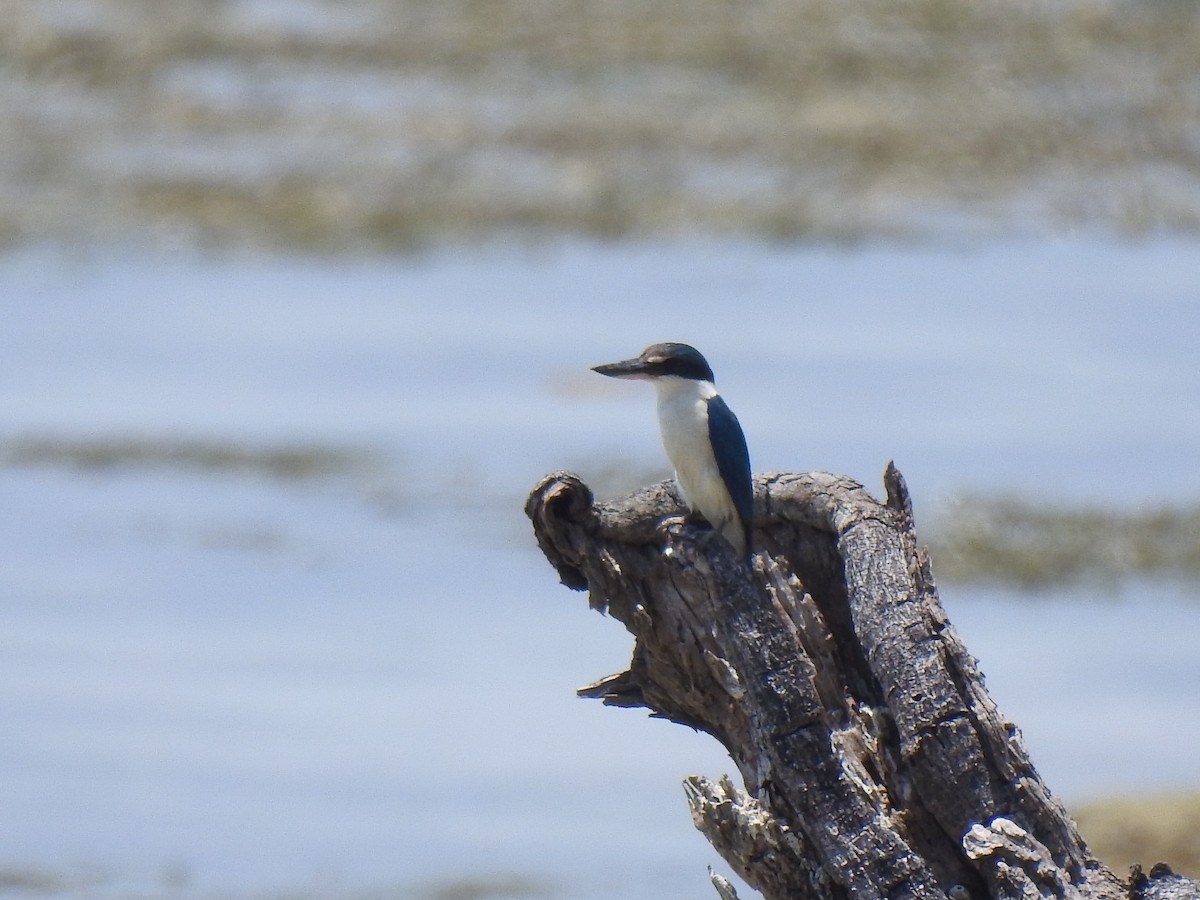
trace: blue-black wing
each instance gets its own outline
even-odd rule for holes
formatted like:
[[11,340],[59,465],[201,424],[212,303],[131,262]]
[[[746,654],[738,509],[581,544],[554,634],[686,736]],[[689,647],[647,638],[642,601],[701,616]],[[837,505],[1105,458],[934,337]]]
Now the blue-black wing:
[[740,424],[732,411],[719,395],[708,400],[708,422],[709,436],[714,452],[720,474],[727,487],[746,534],[746,542],[749,547],[749,535],[753,512],[753,489],[748,449]]

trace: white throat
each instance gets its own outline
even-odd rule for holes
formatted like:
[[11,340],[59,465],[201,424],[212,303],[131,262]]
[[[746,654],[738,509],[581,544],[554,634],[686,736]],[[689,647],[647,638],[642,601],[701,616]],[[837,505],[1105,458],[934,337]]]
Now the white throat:
[[680,377],[675,375],[655,377],[652,381],[657,391],[660,411],[665,403],[706,401],[718,394],[712,381],[702,381]]

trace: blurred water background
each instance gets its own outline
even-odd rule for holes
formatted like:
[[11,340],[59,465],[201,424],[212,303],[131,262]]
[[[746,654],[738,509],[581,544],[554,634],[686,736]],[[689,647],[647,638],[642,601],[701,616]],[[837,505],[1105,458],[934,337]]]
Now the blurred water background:
[[1051,787],[1076,809],[1103,797],[1200,792],[1194,757],[1200,742],[1200,414],[1200,252],[1200,19],[1188,4],[1080,3],[957,6],[931,0],[856,5],[615,3],[215,0],[191,4],[7,0],[0,38],[0,315],[0,893],[65,897],[478,897],[659,898],[709,896],[705,865],[724,868],[689,822],[680,779],[732,769],[710,738],[575,698],[572,690],[626,664],[629,637],[560,585],[534,545],[521,504],[541,474],[571,467],[607,496],[667,476],[648,390],[595,377],[587,368],[670,338],[701,347],[747,431],[756,470],[833,470],[876,488],[889,458],[906,474],[948,610]]

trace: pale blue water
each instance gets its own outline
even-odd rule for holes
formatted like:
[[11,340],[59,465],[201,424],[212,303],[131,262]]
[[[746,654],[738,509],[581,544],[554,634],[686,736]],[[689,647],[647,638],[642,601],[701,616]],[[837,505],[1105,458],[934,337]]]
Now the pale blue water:
[[[0,260],[0,437],[217,439],[246,447],[309,442],[362,452],[369,465],[330,477],[289,483],[245,473],[145,467],[98,471],[0,467],[0,868],[44,871],[80,880],[61,896],[253,896],[308,889],[318,896],[388,894],[456,878],[519,875],[567,898],[708,896],[704,866],[724,868],[690,824],[679,783],[684,775],[732,768],[708,738],[573,697],[574,688],[624,666],[630,646],[624,631],[560,585],[535,548],[520,505],[539,475],[564,465],[603,481],[616,463],[652,478],[665,474],[649,390],[593,377],[588,366],[634,353],[653,340],[684,339],[706,351],[749,436],[756,469],[834,469],[874,486],[892,457],[910,481],[919,520],[955,491],[1015,489],[1030,496],[1133,505],[1200,496],[1200,365],[1200,253],[1183,240],[1124,245],[1085,239],[956,249],[804,250],[747,245],[595,246],[493,250],[386,261],[174,260],[29,252]],[[1200,745],[1200,610],[1193,589],[1134,583],[1089,602],[943,587],[943,598],[1005,711],[1022,726],[1048,784],[1072,803],[1116,791],[1200,787],[1190,749]]]

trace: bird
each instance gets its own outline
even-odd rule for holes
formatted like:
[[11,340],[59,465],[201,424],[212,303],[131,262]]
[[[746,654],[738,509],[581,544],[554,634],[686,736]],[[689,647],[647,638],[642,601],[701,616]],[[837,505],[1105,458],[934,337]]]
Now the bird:
[[657,390],[657,413],[664,449],[675,470],[675,478],[689,508],[701,516],[732,545],[741,560],[748,558],[753,507],[753,488],[747,444],[740,423],[715,388],[713,371],[703,355],[689,344],[671,342],[651,344],[638,357],[593,367],[594,372],[613,378],[649,380]]

